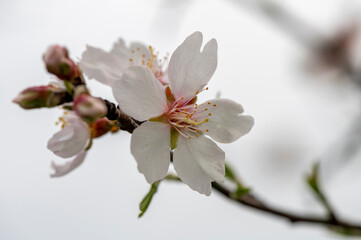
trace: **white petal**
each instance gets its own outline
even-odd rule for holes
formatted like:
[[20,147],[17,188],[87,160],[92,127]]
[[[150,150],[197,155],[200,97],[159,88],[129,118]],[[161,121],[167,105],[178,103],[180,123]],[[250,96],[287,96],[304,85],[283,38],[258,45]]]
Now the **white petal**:
[[137,128],[133,132],[131,140],[131,152],[136,160],[138,165],[139,172],[143,173],[147,181],[151,183],[164,178],[167,174],[170,162],[170,126],[166,124],[158,122],[145,122]]
[[67,174],[79,166],[84,160],[86,156],[87,151],[83,150],[85,151],[80,152],[73,160],[69,161],[64,164],[59,164],[61,165],[55,164],[53,161],[51,167],[53,168],[55,172],[52,174],[51,173],[51,177],[59,177],[63,176]]
[[[129,49],[127,48],[123,39],[117,39],[119,40],[115,43],[114,43],[113,47],[110,52],[112,55],[116,57],[121,61],[127,65],[129,63],[130,53]],[[123,69],[125,68],[124,66]]]
[[[211,137],[216,141],[222,143],[230,143],[235,141],[242,136],[248,133],[254,125],[254,121],[253,117],[245,115],[240,115],[243,113],[243,109],[241,105],[231,100],[225,99],[213,99],[198,106],[198,110],[202,110],[208,109],[202,113],[194,116],[201,118],[208,118],[208,122],[206,122],[199,126],[202,129],[208,129],[207,135]],[[208,116],[210,112],[211,116]]]
[[47,146],[49,150],[50,150],[55,154],[61,157],[66,158],[71,157],[77,154],[83,150],[86,146],[90,138],[90,131],[88,125],[82,121],[79,117],[71,117],[67,120],[68,124],[62,129],[59,132],[55,133],[49,141]]
[[172,91],[176,98],[183,97],[187,98],[195,96],[196,92],[202,90],[203,88],[208,82],[214,73],[217,66],[217,43],[215,39],[210,40],[205,46],[202,52],[199,51],[202,44],[202,34],[199,32],[195,32],[186,39],[174,52],[171,57],[168,70],[169,82]]
[[95,79],[104,84],[111,86],[115,80],[119,80],[122,75],[123,70],[129,65],[129,61],[126,51],[123,56],[120,54],[120,50],[116,52],[117,54],[106,52],[101,49],[93,47],[87,46],[86,52],[83,52],[82,57],[79,63],[81,70],[91,79]]
[[198,137],[193,137],[190,139],[180,136],[178,139],[177,146],[174,151],[173,160],[174,168],[181,180],[194,190],[206,195],[210,195],[211,191],[211,181],[224,182],[225,168],[224,164],[225,154],[213,141],[201,135]]
[[122,78],[118,81],[114,82],[113,87],[113,93],[122,111],[123,111],[128,115],[140,121],[148,120],[153,117],[157,117],[166,112],[168,108],[164,88],[161,83],[157,80],[152,72],[147,67],[134,66],[136,67],[130,67],[125,70]]

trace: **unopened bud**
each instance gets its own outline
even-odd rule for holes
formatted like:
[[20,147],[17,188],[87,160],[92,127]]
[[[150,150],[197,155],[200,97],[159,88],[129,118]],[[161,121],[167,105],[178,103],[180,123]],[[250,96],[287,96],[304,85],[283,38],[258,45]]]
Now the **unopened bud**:
[[73,107],[76,113],[85,121],[89,123],[93,123],[96,119],[104,117],[107,113],[107,108],[103,100],[91,96],[87,94],[81,94],[75,98],[74,102]]
[[31,87],[24,90],[20,93],[18,95],[12,102],[19,104],[22,108],[26,109],[30,109],[46,107],[51,108],[49,107],[54,107],[71,100],[71,98],[64,89],[61,89],[51,85],[47,86],[41,86]]
[[92,134],[92,138],[97,138],[102,136],[108,132],[111,131],[111,132],[115,132],[119,130],[117,126],[115,121],[111,121],[104,117],[104,118],[97,119],[94,123],[90,124],[91,134]]
[[68,51],[66,48],[58,45],[51,45],[53,46],[49,46],[46,52],[43,56],[43,59],[45,63],[48,72],[53,74],[55,75],[60,79],[64,80],[68,80],[70,81],[80,76],[79,71],[77,65],[69,58]]

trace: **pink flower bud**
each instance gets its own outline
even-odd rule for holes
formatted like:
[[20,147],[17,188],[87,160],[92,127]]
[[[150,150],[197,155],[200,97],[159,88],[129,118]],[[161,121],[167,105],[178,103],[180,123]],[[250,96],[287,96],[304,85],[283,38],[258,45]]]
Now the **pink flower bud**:
[[77,77],[79,76],[79,71],[77,65],[69,58],[68,51],[66,48],[58,45],[51,45],[53,46],[49,46],[46,52],[43,56],[43,59],[45,63],[48,72],[53,74],[57,76],[59,79],[66,80],[72,80]]
[[50,85],[48,86],[41,86],[31,87],[24,90],[13,100],[13,102],[19,104],[22,108],[27,109],[39,108],[44,107],[54,107],[59,105],[65,102],[69,101],[69,97],[64,89],[61,89]]
[[93,122],[97,119],[103,117],[107,114],[107,108],[103,101],[101,99],[93,97],[87,94],[81,94],[75,98],[73,105],[73,107],[76,113],[85,121],[89,123]]

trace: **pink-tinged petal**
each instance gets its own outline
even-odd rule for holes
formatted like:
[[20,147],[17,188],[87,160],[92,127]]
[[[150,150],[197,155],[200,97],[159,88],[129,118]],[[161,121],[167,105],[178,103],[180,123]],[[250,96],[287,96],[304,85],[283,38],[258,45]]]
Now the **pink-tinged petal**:
[[190,139],[183,137],[178,137],[177,146],[174,151],[173,160],[174,168],[181,180],[194,190],[202,194],[209,195],[211,194],[211,182],[215,181],[220,182],[224,182],[225,168],[224,161],[225,157],[225,153],[211,140],[201,135],[198,137],[193,137]]
[[51,173],[51,177],[59,177],[63,176],[67,174],[79,166],[84,160],[86,156],[87,152],[87,151],[83,150],[85,151],[80,152],[73,160],[69,161],[64,164],[55,164],[53,161],[51,165],[55,172],[52,175]]
[[253,117],[245,115],[240,115],[243,113],[243,109],[241,105],[231,100],[225,99],[215,99],[204,103],[198,106],[199,111],[204,111],[201,113],[194,116],[199,117],[207,117],[208,121],[199,126],[200,129],[208,129],[208,131],[204,133],[208,135],[213,139],[218,142],[223,143],[230,143],[235,141],[250,131],[254,124],[254,120]]
[[138,165],[139,172],[143,173],[147,181],[151,183],[164,178],[167,174],[170,162],[170,126],[166,124],[158,122],[148,122],[150,121],[144,123],[134,130],[131,140],[131,152],[136,160]]
[[106,52],[101,49],[93,47],[87,46],[86,52],[83,52],[82,57],[79,63],[80,68],[85,74],[88,78],[97,80],[102,83],[107,85],[112,86],[113,82],[119,79],[122,75],[123,70],[129,65],[128,58],[127,56],[123,56]]
[[125,70],[122,78],[118,81],[114,82],[113,87],[113,93],[115,98],[119,104],[120,109],[130,116],[140,121],[148,120],[153,117],[157,117],[166,112],[168,108],[164,88],[161,83],[157,80],[152,72],[147,67],[133,66],[135,67],[130,67]]
[[51,139],[48,142],[47,148],[60,157],[65,158],[71,157],[77,154],[83,150],[86,146],[90,138],[90,131],[88,125],[82,121],[79,117],[73,116],[67,118],[67,125],[59,131],[53,135]]
[[202,52],[200,52],[203,38],[201,32],[196,32],[186,38],[186,39],[174,52],[171,57],[168,70],[169,84],[176,98],[182,97],[187,98],[195,96],[196,92],[202,90],[214,73],[217,66],[217,43],[215,39],[210,40],[204,47]]

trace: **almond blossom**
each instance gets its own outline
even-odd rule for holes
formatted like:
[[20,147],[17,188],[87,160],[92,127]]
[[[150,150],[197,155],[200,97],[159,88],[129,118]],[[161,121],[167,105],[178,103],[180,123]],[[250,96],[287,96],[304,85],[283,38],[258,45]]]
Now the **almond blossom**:
[[229,143],[233,142],[250,131],[254,123],[253,117],[242,115],[244,109],[238,103],[225,99],[215,99],[196,105],[197,96],[205,87],[215,71],[217,64],[217,43],[215,39],[209,41],[200,53],[203,38],[201,32],[195,32],[187,38],[175,51],[171,57],[168,69],[169,86],[164,87],[157,79],[154,74],[149,68],[140,66],[132,66],[125,69],[120,79],[113,83],[113,93],[121,109],[130,116],[140,121],[146,121],[135,129],[131,138],[131,152],[137,162],[139,171],[144,175],[149,184],[162,179],[167,175],[172,153],[174,168],[181,180],[194,190],[207,195],[211,194],[211,181],[223,182],[225,173],[225,154],[210,138],[221,143]]
[[94,79],[106,85],[112,86],[113,82],[121,78],[125,69],[130,66],[144,66],[150,69],[159,81],[163,84],[167,84],[167,72],[164,66],[167,61],[167,56],[160,60],[151,46],[147,47],[140,43],[135,42],[131,43],[129,47],[127,47],[122,39],[119,39],[113,46],[113,48],[108,52],[101,49],[90,46],[83,52],[79,65],[81,69],[89,79]]
[[89,144],[91,140],[91,132],[89,127],[82,119],[72,112],[65,112],[63,117],[59,118],[59,122],[62,126],[61,130],[54,134],[48,142],[47,148],[55,154],[60,157],[65,158],[75,157],[74,159],[64,164],[59,165],[53,162],[52,163],[52,168],[56,171],[50,176],[54,177],[58,177],[63,176],[70,172],[79,166],[84,160],[87,152],[86,149]]

